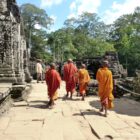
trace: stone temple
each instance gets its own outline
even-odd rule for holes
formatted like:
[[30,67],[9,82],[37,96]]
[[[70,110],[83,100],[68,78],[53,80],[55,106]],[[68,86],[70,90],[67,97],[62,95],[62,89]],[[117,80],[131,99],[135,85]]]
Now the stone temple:
[[22,18],[21,19],[19,8],[17,5],[15,0],[0,0],[0,82],[20,83],[22,83],[26,80],[25,78],[28,71],[28,61],[29,57],[28,50],[26,47],[26,42],[24,34]]

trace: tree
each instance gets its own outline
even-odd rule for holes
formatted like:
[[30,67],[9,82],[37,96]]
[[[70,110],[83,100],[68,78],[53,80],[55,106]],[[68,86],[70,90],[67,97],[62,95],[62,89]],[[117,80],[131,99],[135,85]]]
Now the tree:
[[[31,56],[34,57],[38,58],[45,59],[48,57],[50,58],[49,53],[45,52],[45,50],[47,43],[47,39],[46,41],[47,35],[47,31],[49,28],[49,27],[53,22],[53,20],[47,15],[46,11],[35,6],[31,4],[25,4],[20,7],[21,11],[21,15],[23,19],[24,23],[26,39],[28,47],[31,47]],[[38,30],[36,27],[37,25],[39,28]]]
[[112,38],[112,42],[114,43],[114,47],[115,47],[119,54],[120,59],[122,64],[128,68],[129,75],[134,75],[135,70],[138,68],[140,68],[139,59],[140,61],[140,46],[139,48],[140,40],[140,19],[139,21],[140,15],[140,7],[137,7],[133,14],[124,15],[119,18],[115,21],[114,28],[112,29],[114,29],[111,34]]
[[72,43],[73,30],[71,30],[68,28],[69,29],[65,28],[61,28],[63,29],[60,29],[50,34],[48,38],[48,45],[50,46],[51,50],[54,60],[55,61],[63,61],[69,58],[69,57],[74,58],[75,52],[77,51],[74,47]]
[[[115,50],[112,43],[106,41],[106,27],[104,23],[100,21],[97,15],[92,13],[83,13],[82,15],[77,18],[75,18],[67,19],[64,23],[64,28],[62,28],[50,34],[48,39],[48,43],[51,49],[51,51],[54,57],[54,60],[60,61],[65,60],[69,58],[76,59],[81,59],[85,57],[91,57],[95,56],[102,55],[107,51],[111,50]],[[62,58],[63,56],[63,60]]]
[[72,35],[71,37],[72,43],[74,47],[77,51],[75,55],[76,55],[76,58],[91,57],[103,54],[105,51],[114,50],[113,44],[109,42],[106,42],[107,38],[107,27],[100,19],[95,13],[89,13],[85,12],[76,19],[75,18],[69,19],[65,21],[65,28],[70,29],[75,31],[71,33]]

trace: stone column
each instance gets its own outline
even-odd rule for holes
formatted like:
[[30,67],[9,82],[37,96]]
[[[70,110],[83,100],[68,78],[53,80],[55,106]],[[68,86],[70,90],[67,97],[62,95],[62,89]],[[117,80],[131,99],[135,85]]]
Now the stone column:
[[[20,14],[19,9],[15,1],[16,0],[1,0],[0,3],[0,82],[9,82],[16,83],[14,82],[23,83],[25,80],[25,66],[27,70],[28,68],[28,58],[27,53],[26,42],[24,36],[24,34],[20,32],[23,30],[23,25],[20,18]],[[24,52],[27,55],[25,56],[24,57]]]
[[0,13],[0,34],[1,32],[0,37],[0,82],[16,82],[14,67],[13,62],[13,55],[12,42],[11,35],[12,31],[11,26],[12,20],[11,22],[11,17],[6,15],[2,13]]

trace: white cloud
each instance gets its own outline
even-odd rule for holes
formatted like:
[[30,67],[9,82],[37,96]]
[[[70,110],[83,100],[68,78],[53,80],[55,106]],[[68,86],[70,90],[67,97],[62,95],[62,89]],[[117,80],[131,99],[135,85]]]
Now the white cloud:
[[68,16],[67,18],[69,19],[74,18],[76,18],[76,14],[73,13],[69,15]]
[[54,23],[56,22],[57,18],[56,16],[52,15],[49,17],[52,18]]
[[57,5],[62,3],[64,1],[62,0],[41,0],[41,7],[51,7],[53,5]]
[[120,3],[122,4],[115,2],[117,1],[113,2],[113,3],[111,7],[111,9],[105,11],[103,18],[103,19],[106,24],[110,24],[114,22],[112,21],[114,21],[121,16],[125,14],[128,14],[133,13],[134,9],[138,6],[140,6],[140,0],[125,0],[124,3]]
[[69,16],[67,17],[71,17],[73,14],[74,17],[80,15],[84,12],[96,13],[98,10],[99,5],[100,7],[101,1],[102,0],[94,0],[96,1],[92,0],[75,0],[75,1],[71,3],[70,8],[71,12]]
[[35,26],[35,29],[39,29],[37,30],[41,29],[41,26],[39,24],[35,24],[34,28]]
[[72,2],[70,6],[70,10],[72,11],[76,9],[76,2]]

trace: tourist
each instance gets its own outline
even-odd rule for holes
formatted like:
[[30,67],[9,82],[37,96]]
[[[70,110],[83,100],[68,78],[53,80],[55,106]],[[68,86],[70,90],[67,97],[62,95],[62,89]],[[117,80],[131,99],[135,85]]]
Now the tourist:
[[81,68],[78,73],[79,85],[79,90],[82,97],[82,99],[83,101],[86,94],[87,86],[90,80],[90,77],[88,71],[86,70],[86,66],[87,65],[83,64],[82,63]]
[[42,74],[43,70],[41,62],[42,61],[38,59],[37,62],[36,67],[37,79],[37,83],[39,83],[39,81],[42,81]]
[[101,67],[97,72],[96,78],[98,82],[98,90],[101,103],[101,107],[100,111],[103,112],[105,109],[105,116],[107,116],[107,109],[110,109],[114,107],[112,106],[114,106],[112,101],[113,101],[114,98],[112,93],[113,87],[113,82],[112,73],[108,68],[109,63],[106,59],[106,61],[103,61],[102,65],[102,69]]
[[74,65],[72,60],[70,59],[69,58],[67,62],[64,66],[63,71],[64,80],[66,83],[66,90],[67,92],[66,97],[68,97],[69,95],[69,91],[71,95],[70,95],[71,100],[72,98],[72,96],[75,91],[76,83],[75,74],[76,76],[77,71],[77,67]]
[[54,63],[53,62],[50,66],[50,69],[46,72],[46,76],[45,77],[46,83],[48,87],[48,95],[50,99],[48,105],[48,107],[52,108],[54,105],[54,100],[58,99],[57,98],[57,90],[60,86],[61,79],[59,74],[56,70],[55,67],[56,67]]

